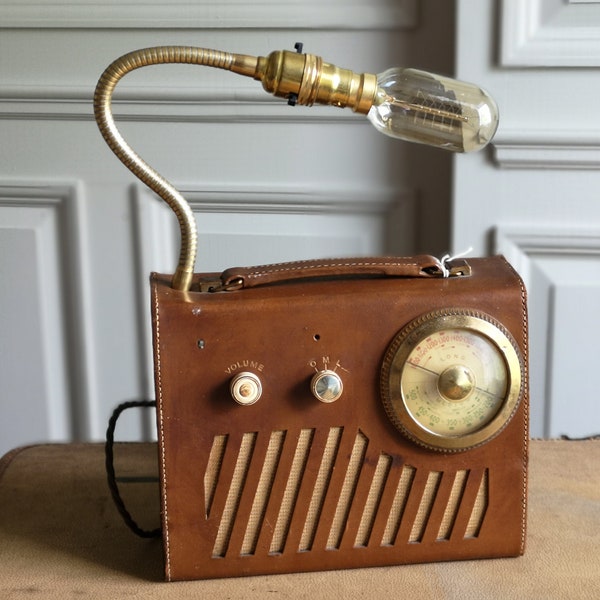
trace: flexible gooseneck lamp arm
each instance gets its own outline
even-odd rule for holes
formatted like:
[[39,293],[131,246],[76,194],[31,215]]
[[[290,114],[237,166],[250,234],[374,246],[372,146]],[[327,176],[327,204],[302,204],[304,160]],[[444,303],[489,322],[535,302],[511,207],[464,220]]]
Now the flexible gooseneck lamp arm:
[[287,98],[289,103],[310,106],[316,103],[350,108],[355,112],[366,115],[376,129],[390,136],[460,152],[478,150],[487,144],[494,135],[498,122],[497,106],[487,93],[474,85],[412,69],[390,69],[377,76],[369,73],[358,74],[325,62],[318,56],[302,53],[298,44],[298,52],[276,51],[263,58],[193,47],[165,46],[138,50],[122,56],[109,65],[98,81],[94,97],[94,112],[100,131],[109,146],[120,160],[144,183],[159,195],[176,214],[181,232],[181,246],[179,260],[172,282],[173,289],[186,290],[190,288],[197,251],[197,229],[193,213],[188,203],[174,186],[152,168],[132,149],[119,132],[112,113],[112,95],[119,80],[131,71],[147,66],[170,63],[182,63],[208,66],[231,71],[261,81],[264,89],[278,97]]

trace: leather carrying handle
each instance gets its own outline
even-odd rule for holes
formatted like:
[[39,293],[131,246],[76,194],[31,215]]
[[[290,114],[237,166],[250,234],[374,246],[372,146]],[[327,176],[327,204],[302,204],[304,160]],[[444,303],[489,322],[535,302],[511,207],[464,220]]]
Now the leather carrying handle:
[[411,257],[388,257],[312,260],[282,263],[250,267],[240,267],[230,268],[222,272],[220,277],[222,290],[229,290],[251,288],[263,285],[280,283],[299,279],[368,276],[391,277],[444,277],[444,269],[442,263],[435,257],[428,255],[418,255]]

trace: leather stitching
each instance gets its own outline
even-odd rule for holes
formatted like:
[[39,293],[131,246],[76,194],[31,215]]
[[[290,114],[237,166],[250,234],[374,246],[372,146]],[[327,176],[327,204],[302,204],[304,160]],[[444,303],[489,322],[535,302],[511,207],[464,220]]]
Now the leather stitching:
[[[524,553],[526,540],[527,513],[528,497],[527,491],[528,487],[528,470],[529,440],[529,389],[526,390],[528,402],[525,408],[525,413],[524,418],[525,422],[524,433],[524,447],[525,451],[524,455],[523,474],[523,507],[521,531],[522,532],[521,545],[521,554]],[[523,318],[522,322],[524,351],[524,359],[526,374],[527,388],[529,388],[529,378],[528,335],[527,306],[527,300],[526,291],[522,280],[515,272],[521,289],[522,309]]]
[[524,438],[523,442],[524,446],[523,469],[522,496],[521,542],[520,552],[523,554],[525,550],[527,522],[528,488],[528,465],[529,445],[529,378],[528,337],[527,304],[527,293],[521,277],[518,274],[512,265],[506,261],[519,285],[521,292],[522,314],[522,332],[525,376],[524,378],[527,383],[526,393],[528,402],[524,408]]
[[245,277],[252,278],[256,278],[269,275],[269,274],[307,270],[314,270],[322,268],[340,268],[363,267],[379,266],[386,267],[416,267],[420,265],[416,262],[398,261],[393,262],[377,261],[369,262],[350,262],[328,263],[302,263],[302,262],[290,264],[282,263],[272,265],[270,266],[279,268],[271,268],[260,271],[252,271],[244,274]]
[[156,286],[156,282],[153,282],[153,291],[155,308],[156,334],[156,344],[155,353],[156,357],[157,399],[157,408],[159,420],[161,469],[162,479],[162,489],[164,524],[163,531],[165,555],[165,570],[167,580],[171,581],[170,546],[168,523],[167,479],[166,465],[164,429],[163,403],[161,369],[160,334],[160,315],[158,297]]

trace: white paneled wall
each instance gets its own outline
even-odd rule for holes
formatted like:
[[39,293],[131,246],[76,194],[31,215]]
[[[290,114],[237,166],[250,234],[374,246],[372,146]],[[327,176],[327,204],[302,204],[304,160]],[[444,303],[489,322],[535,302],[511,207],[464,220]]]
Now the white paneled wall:
[[[478,82],[498,100],[502,121],[492,149],[452,160],[442,152],[393,141],[377,134],[365,120],[349,112],[328,108],[294,108],[265,94],[258,83],[221,71],[183,66],[155,67],[128,75],[117,89],[115,111],[124,135],[147,160],[181,189],[193,207],[200,231],[199,270],[217,270],[233,265],[335,255],[428,252],[460,251],[471,246],[474,254],[505,253],[525,278],[530,293],[532,424],[533,436],[586,435],[600,432],[600,411],[594,398],[600,297],[600,123],[593,105],[600,59],[600,2],[551,0],[403,0],[298,2],[269,0],[251,5],[232,1],[159,4],[142,0],[46,2],[0,0],[0,452],[17,445],[47,440],[102,440],[109,413],[121,401],[153,396],[147,281],[150,270],[173,271],[179,237],[171,212],[118,162],[103,142],[93,121],[91,99],[99,74],[114,58],[133,49],[158,44],[188,44],[258,55],[304,42],[305,50],[346,68],[377,72],[398,63],[452,73],[463,79]],[[121,427],[123,437],[148,435],[147,421],[129,415]]]
[[600,88],[600,3],[577,0],[505,0],[499,1],[459,0],[457,22],[457,77],[478,82],[492,93],[501,108],[501,123],[490,153],[464,157],[455,162],[454,180],[453,245],[457,249],[473,246],[476,253],[503,252],[523,275],[529,288],[531,393],[532,401],[531,430],[533,436],[585,436],[600,433],[600,406],[597,392],[600,286],[600,120],[593,101]]
[[[102,440],[110,412],[118,402],[153,396],[148,338],[147,277],[151,270],[173,271],[178,240],[171,213],[116,160],[103,142],[92,118],[92,89],[103,69],[116,57],[135,48],[164,44],[188,44],[258,55],[304,42],[306,51],[353,70],[380,72],[396,63],[452,72],[455,3],[432,0],[323,0],[319,2],[265,1],[258,3],[215,1],[158,3],[139,0],[44,2],[0,0],[0,450],[44,440]],[[417,148],[379,136],[364,119],[337,109],[291,107],[266,95],[254,81],[206,68],[162,65],[128,75],[116,91],[115,112],[125,137],[147,160],[184,192],[196,212],[200,233],[199,270],[217,270],[231,265],[335,255],[428,252],[441,253],[447,249],[451,158],[433,150]],[[144,436],[145,420],[128,416],[121,429],[122,438]]]

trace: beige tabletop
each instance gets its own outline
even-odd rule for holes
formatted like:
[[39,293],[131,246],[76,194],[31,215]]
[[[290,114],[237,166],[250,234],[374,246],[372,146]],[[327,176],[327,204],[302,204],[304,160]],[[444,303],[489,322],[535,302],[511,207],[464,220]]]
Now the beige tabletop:
[[[600,441],[584,441],[532,441],[530,459],[528,532],[525,556],[518,558],[403,566],[301,574],[172,583],[162,583],[162,550],[160,541],[139,539],[125,527],[112,502],[105,481],[103,445],[39,445],[15,450],[0,461],[0,598],[8,600],[26,598],[60,599],[79,598],[221,598],[225,599],[284,598],[334,598],[485,599],[600,599]],[[147,483],[122,484],[127,505],[145,527],[159,526],[155,450],[151,444],[118,444],[116,449],[117,469],[121,476],[148,477]]]

